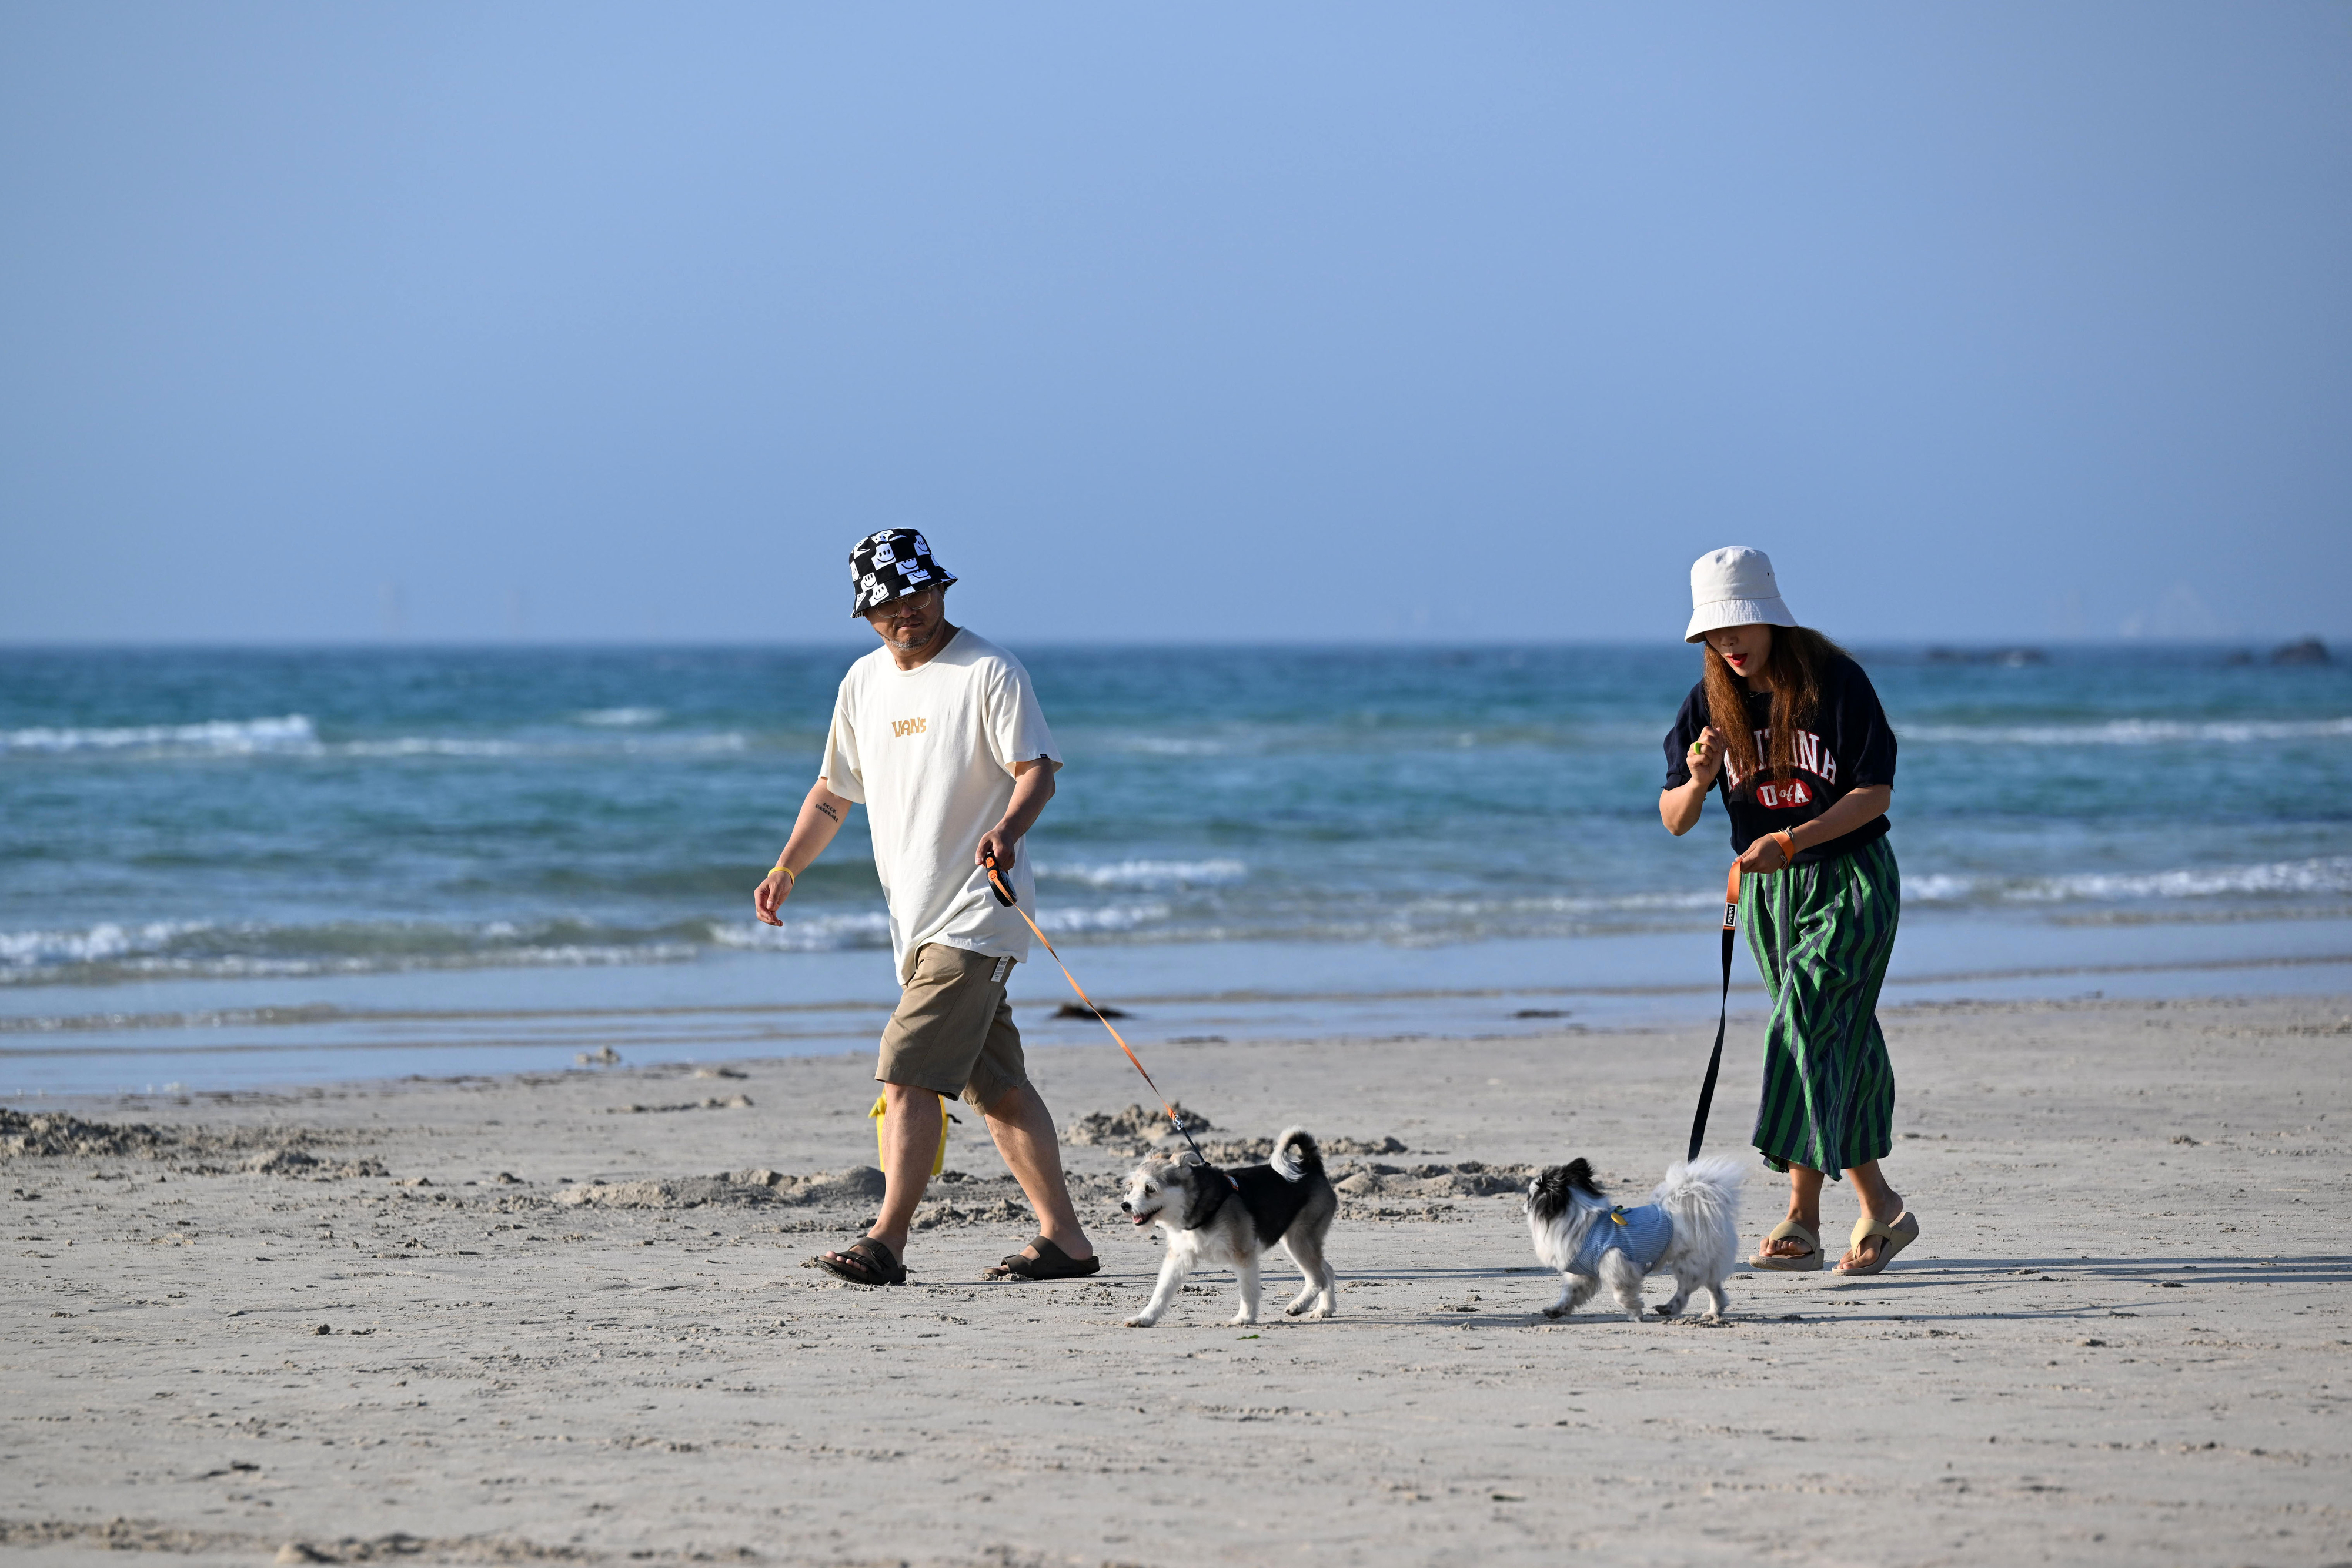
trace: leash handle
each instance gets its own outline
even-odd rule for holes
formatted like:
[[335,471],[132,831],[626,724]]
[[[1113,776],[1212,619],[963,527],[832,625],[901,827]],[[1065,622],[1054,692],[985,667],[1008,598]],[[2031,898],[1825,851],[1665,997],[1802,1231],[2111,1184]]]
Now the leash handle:
[[983,862],[987,870],[991,890],[1000,905],[1017,908],[1017,901],[1008,883],[1001,873],[995,858],[992,854],[985,857]]
[[1717,1030],[1697,1102],[1686,1160],[1696,1160],[1702,1146],[1718,1075],[1727,1022],[1727,989],[1732,969],[1741,874],[1736,862],[1727,873],[1721,945],[1722,988]]
[[[1108,1032],[1159,1099],[1175,1131],[1181,1135],[1202,1167],[1212,1167],[1192,1134],[1132,1049],[1083,988],[1035,920],[1019,904],[992,854],[983,859],[991,887],[1000,904],[1018,913],[1059,967],[1076,995]],[[1224,1173],[1230,1185],[1238,1191],[1238,1184],[1229,1173]]]

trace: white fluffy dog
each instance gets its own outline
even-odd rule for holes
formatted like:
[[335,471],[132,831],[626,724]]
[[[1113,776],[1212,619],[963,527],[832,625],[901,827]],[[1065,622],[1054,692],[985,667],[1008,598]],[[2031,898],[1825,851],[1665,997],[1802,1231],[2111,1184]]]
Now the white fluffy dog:
[[1559,1297],[1543,1312],[1555,1319],[1586,1303],[1604,1284],[1630,1320],[1643,1318],[1642,1282],[1651,1273],[1670,1273],[1676,1282],[1674,1296],[1656,1310],[1663,1319],[1678,1316],[1696,1290],[1706,1289],[1713,1305],[1707,1322],[1719,1322],[1727,1310],[1724,1281],[1738,1261],[1736,1207],[1745,1169],[1734,1159],[1718,1157],[1673,1165],[1645,1207],[1631,1209],[1612,1204],[1594,1178],[1589,1162],[1581,1157],[1547,1168],[1530,1181],[1524,1204],[1536,1256],[1563,1277]]

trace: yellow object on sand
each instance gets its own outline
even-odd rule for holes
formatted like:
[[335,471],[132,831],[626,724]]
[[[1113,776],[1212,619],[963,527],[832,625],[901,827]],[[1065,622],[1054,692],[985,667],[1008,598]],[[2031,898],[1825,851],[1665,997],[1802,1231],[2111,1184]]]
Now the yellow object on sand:
[[[887,1168],[887,1152],[885,1143],[885,1122],[887,1095],[878,1096],[869,1113],[869,1118],[875,1121],[877,1147],[877,1164]],[[940,1096],[941,1114],[940,1142],[930,1174],[937,1176],[942,1171],[948,1141],[948,1124],[955,1119],[948,1110],[948,1102],[945,1096]]]

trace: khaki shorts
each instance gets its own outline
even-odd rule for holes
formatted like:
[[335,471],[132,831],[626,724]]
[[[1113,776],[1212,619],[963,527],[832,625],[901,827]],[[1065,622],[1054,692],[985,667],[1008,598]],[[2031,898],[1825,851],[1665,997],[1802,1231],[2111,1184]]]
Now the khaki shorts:
[[932,942],[920,948],[901,1000],[882,1034],[876,1080],[961,1097],[981,1110],[1027,1082],[1021,1041],[1006,996],[1006,980],[1016,961]]

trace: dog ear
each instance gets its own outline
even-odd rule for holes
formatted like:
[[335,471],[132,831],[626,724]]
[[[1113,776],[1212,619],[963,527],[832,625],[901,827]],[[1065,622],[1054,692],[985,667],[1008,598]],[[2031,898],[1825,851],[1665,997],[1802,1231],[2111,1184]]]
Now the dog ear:
[[1571,1160],[1564,1169],[1564,1178],[1570,1186],[1589,1196],[1597,1198],[1605,1196],[1595,1179],[1591,1165],[1586,1158],[1580,1156]]
[[1567,1166],[1552,1166],[1544,1168],[1530,1181],[1526,1199],[1527,1210],[1538,1219],[1548,1224],[1557,1218],[1569,1203],[1570,1195],[1566,1180]]

